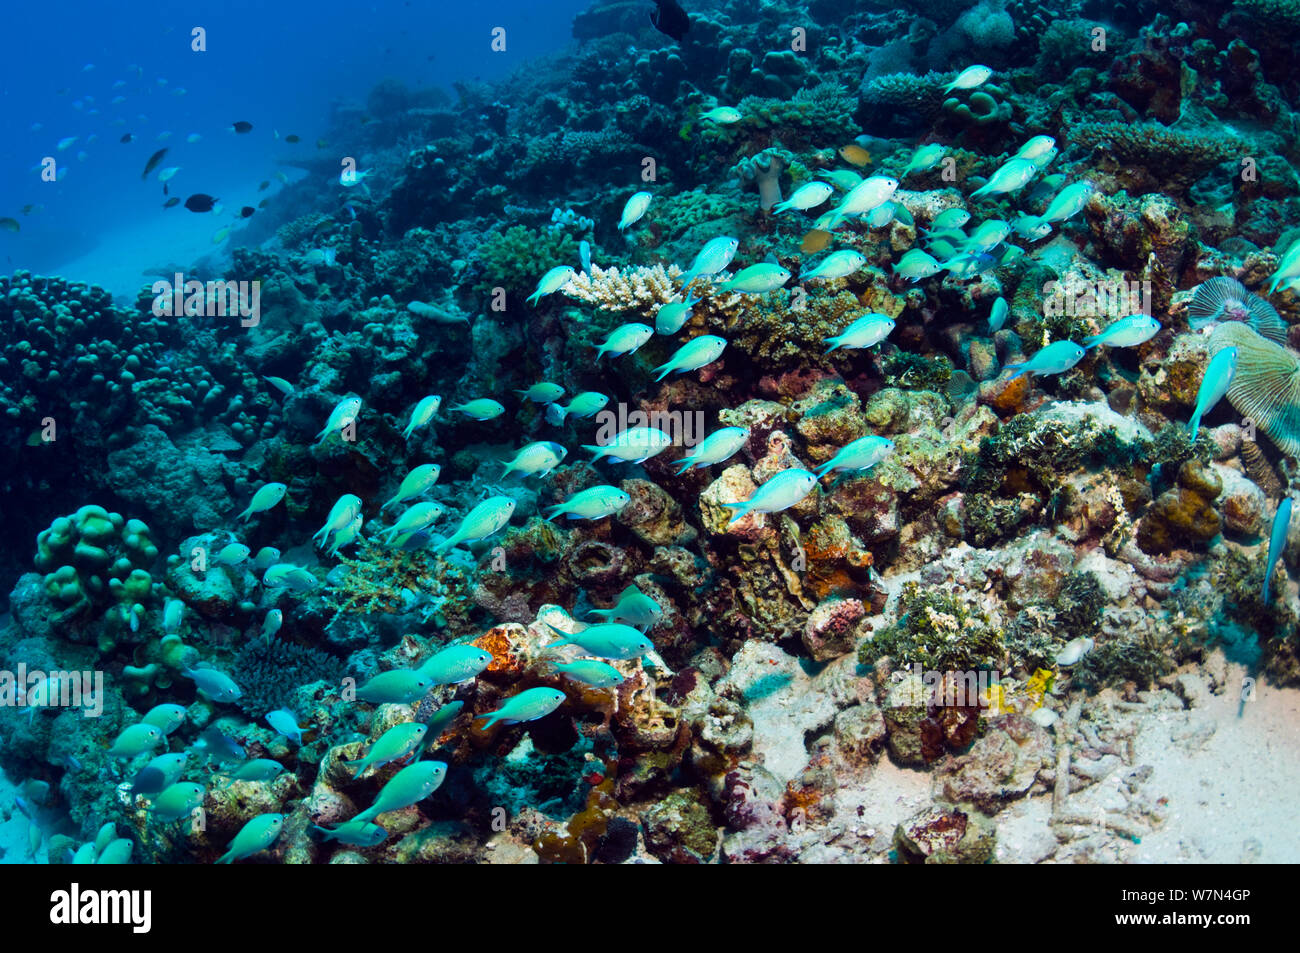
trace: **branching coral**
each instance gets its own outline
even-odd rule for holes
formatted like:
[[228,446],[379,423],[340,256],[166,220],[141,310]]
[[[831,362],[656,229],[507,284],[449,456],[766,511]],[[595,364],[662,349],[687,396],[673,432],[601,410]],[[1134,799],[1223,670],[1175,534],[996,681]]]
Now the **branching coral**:
[[464,581],[460,571],[448,566],[427,550],[408,551],[383,546],[369,539],[360,544],[356,558],[338,557],[344,571],[336,570],[322,596],[326,604],[335,611],[331,621],[344,614],[357,615],[404,612],[423,605],[426,619],[438,612],[447,600],[452,587],[447,584],[448,579]]
[[314,648],[276,639],[266,640],[255,638],[244,645],[236,654],[229,674],[242,691],[237,703],[251,718],[260,721],[268,712],[291,705],[298,688],[321,680],[337,686],[348,671],[343,661],[330,654]]
[[659,306],[679,296],[673,280],[681,277],[683,271],[675,265],[659,265],[641,266],[621,270],[617,267],[603,268],[593,265],[590,271],[576,275],[562,290],[568,296],[606,311],[638,310],[643,316],[650,317]]

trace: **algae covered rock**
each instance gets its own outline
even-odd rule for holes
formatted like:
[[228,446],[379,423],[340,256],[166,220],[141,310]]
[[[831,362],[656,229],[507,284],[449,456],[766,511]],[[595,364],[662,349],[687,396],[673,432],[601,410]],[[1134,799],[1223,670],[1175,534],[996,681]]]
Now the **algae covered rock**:
[[1139,525],[1137,541],[1142,551],[1152,554],[1165,554],[1180,548],[1200,548],[1219,535],[1222,528],[1222,519],[1213,504],[1223,490],[1223,480],[1213,469],[1193,459],[1183,464],[1178,473],[1177,486],[1158,496]]

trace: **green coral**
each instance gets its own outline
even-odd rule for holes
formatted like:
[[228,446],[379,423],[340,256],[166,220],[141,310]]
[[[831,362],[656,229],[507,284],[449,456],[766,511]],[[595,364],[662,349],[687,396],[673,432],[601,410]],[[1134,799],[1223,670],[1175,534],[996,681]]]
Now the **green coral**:
[[1030,673],[1040,668],[1052,668],[1056,655],[1064,644],[1077,637],[1095,638],[1108,600],[1095,574],[1087,571],[1074,571],[1065,578],[1055,599],[1039,603],[1021,610],[1007,627],[1006,644],[1014,663]]
[[955,97],[946,98],[942,104],[944,109],[966,122],[981,125],[1010,121],[1014,111],[1009,101],[999,101],[996,97],[1005,93],[996,86],[986,85],[971,95],[969,103],[964,103]]
[[858,660],[862,666],[870,666],[886,655],[898,666],[919,664],[928,669],[944,671],[964,671],[995,667],[1001,664],[1005,655],[1004,632],[976,609],[954,594],[913,581],[903,585],[897,603],[898,619],[859,647]]
[[738,106],[749,128],[779,136],[782,142],[799,151],[807,147],[819,147],[828,142],[850,141],[857,130],[852,118],[857,106],[856,100],[838,83],[823,83],[813,87],[800,89],[790,98],[745,97]]
[[474,284],[475,290],[484,291],[499,287],[504,288],[510,298],[521,298],[531,293],[542,275],[556,265],[575,264],[579,261],[577,242],[563,229],[536,230],[517,224],[503,232],[493,232],[478,247],[473,259],[478,271],[478,278]]

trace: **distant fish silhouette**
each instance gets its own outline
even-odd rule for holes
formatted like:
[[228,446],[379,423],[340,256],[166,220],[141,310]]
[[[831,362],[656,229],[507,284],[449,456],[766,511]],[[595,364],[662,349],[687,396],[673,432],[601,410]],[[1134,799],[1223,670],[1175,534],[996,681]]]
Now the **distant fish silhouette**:
[[690,17],[682,7],[674,0],[654,0],[656,9],[650,13],[651,23],[661,32],[681,42],[690,27]]
[[167,152],[167,148],[163,148],[155,152],[148,160],[141,176],[142,180],[147,178],[150,173],[161,163]]

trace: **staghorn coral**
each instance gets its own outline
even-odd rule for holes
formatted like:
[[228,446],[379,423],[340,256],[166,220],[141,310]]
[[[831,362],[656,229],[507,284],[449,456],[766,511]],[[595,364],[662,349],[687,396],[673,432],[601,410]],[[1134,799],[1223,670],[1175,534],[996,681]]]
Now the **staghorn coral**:
[[334,612],[329,625],[343,615],[367,616],[373,613],[403,613],[419,608],[425,623],[438,615],[453,593],[463,591],[464,575],[462,571],[448,565],[428,550],[420,549],[409,551],[382,545],[372,540],[364,540],[358,545],[356,557],[338,556],[340,567],[331,574],[332,584],[322,591],[322,599]]
[[617,267],[603,268],[597,265],[571,279],[561,291],[566,295],[605,311],[638,311],[642,316],[651,318],[659,306],[680,296],[672,280],[682,277],[683,271],[675,265],[658,264],[653,266],[638,266],[621,270]]

